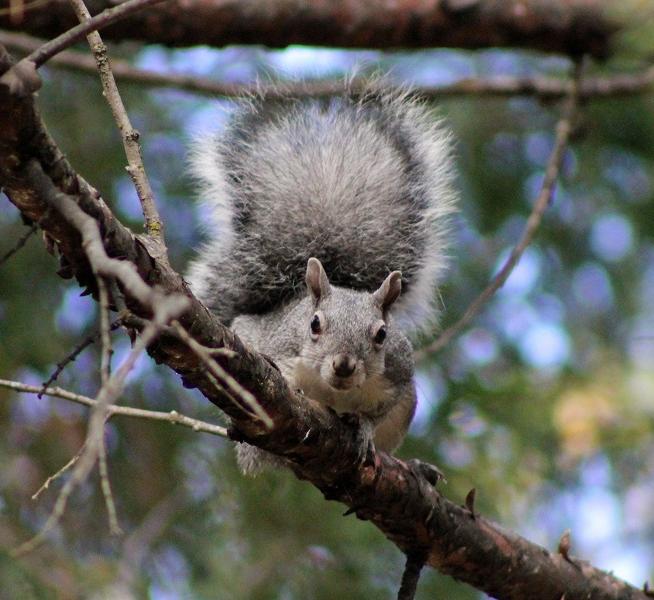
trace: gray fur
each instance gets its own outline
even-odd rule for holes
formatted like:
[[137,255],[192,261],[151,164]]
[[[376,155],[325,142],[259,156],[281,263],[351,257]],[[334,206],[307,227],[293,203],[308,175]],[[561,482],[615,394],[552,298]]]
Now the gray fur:
[[401,90],[387,88],[378,81],[358,94],[345,89],[343,96],[326,100],[304,99],[267,100],[265,96],[253,98],[239,107],[223,135],[196,140],[191,161],[192,170],[201,185],[202,196],[212,209],[213,220],[209,241],[202,247],[188,274],[192,290],[227,324],[240,314],[263,314],[305,293],[304,278],[307,261],[313,255],[321,261],[333,285],[373,292],[392,270],[402,271],[403,292],[393,314],[407,334],[430,327],[436,315],[436,285],[444,267],[449,216],[454,212],[456,199],[449,133],[424,105]]
[[[193,170],[213,211],[213,232],[190,269],[189,282],[195,293],[248,344],[274,359],[290,386],[340,412],[353,412],[364,418],[379,449],[392,451],[401,443],[415,410],[412,348],[407,335],[428,327],[436,315],[436,283],[444,268],[448,219],[456,207],[449,135],[422,104],[400,91],[376,82],[359,94],[345,88],[343,97],[324,100],[254,98],[244,103],[234,115],[224,135],[197,141],[193,155]],[[241,469],[254,474],[265,464],[284,462],[244,443],[236,448]],[[376,335],[382,328],[386,335],[381,343]],[[318,333],[311,326],[317,318]]]

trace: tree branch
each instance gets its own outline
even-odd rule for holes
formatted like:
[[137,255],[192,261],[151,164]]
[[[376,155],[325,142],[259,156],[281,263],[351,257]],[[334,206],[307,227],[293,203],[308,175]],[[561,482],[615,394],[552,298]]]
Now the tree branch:
[[[90,31],[87,36],[87,40],[93,53],[102,85],[103,94],[111,110],[121,135],[125,152],[128,162],[127,171],[131,178],[141,204],[145,222],[145,230],[159,246],[159,255],[162,260],[167,260],[167,252],[165,244],[164,227],[155,204],[154,197],[143,163],[138,131],[133,128],[121,97],[113,75],[107,50],[98,31]],[[82,0],[70,0],[72,5],[81,24],[87,23],[91,20],[91,16]]]
[[165,0],[128,0],[119,5],[107,8],[101,13],[79,24],[73,24],[59,35],[44,44],[25,58],[39,67],[53,56],[76,43],[89,33],[114,23],[125,19],[127,15],[132,14],[154,4],[159,3]]
[[[107,407],[108,419],[115,415],[142,419],[168,422],[174,425],[178,424],[192,429],[197,432],[202,432],[227,438],[227,430],[223,427],[192,418],[179,413],[175,410],[168,412],[155,411],[133,407],[114,405]],[[98,403],[95,399],[68,391],[58,387],[49,387],[44,390],[40,387],[8,380],[0,379],[0,387],[24,393],[42,394],[63,399],[89,407],[93,407]]]
[[[173,46],[210,45],[220,47],[232,44],[263,44],[270,47],[285,47],[291,44],[301,44],[355,48],[406,48],[451,47],[471,49],[489,47],[519,47],[573,55],[588,54],[603,58],[609,53],[611,36],[619,27],[607,14],[608,1],[600,0],[470,0],[463,3],[452,0],[419,0],[392,2],[381,0],[358,2],[339,0],[308,2],[281,0],[244,0],[237,2],[218,0],[178,0],[129,17],[117,26],[107,28],[104,34],[106,39],[161,43]],[[25,12],[23,20],[0,15],[0,27],[24,31],[47,39],[58,35],[75,24],[74,17],[65,2],[50,2],[43,6],[38,5]],[[112,5],[108,0],[95,2],[96,11]]]
[[[492,97],[535,96],[544,100],[555,100],[569,95],[571,82],[566,79],[534,75],[521,77],[501,76],[482,78],[466,78],[456,82],[434,86],[415,86],[423,97],[434,98],[467,96]],[[162,73],[132,66],[128,61],[118,59],[112,61],[112,71],[117,80],[154,88],[173,88],[213,97],[242,97],[258,92],[264,92],[267,97],[275,97],[275,92],[280,93],[280,86],[261,82],[254,85],[229,83],[210,78],[176,73]],[[634,73],[620,73],[599,77],[585,77],[579,91],[580,100],[587,100],[622,97],[647,92],[654,83],[654,66]],[[286,82],[281,93],[286,94],[291,90],[294,95],[310,97],[328,97],[342,92],[341,80],[316,81]],[[95,76],[97,72],[96,63],[91,56],[77,51],[65,50],[50,59],[48,66],[89,73]],[[29,35],[0,31],[0,44],[22,54],[28,54],[39,48],[44,42]],[[352,84],[356,88],[356,79]]]
[[[274,424],[271,430],[232,400],[208,378],[205,365],[169,327],[147,347],[152,356],[180,373],[186,386],[197,387],[232,419],[231,437],[248,442],[286,459],[298,478],[309,481],[328,498],[345,503],[359,518],[369,520],[405,553],[426,554],[428,564],[498,598],[565,599],[645,599],[645,593],[577,559],[574,566],[558,554],[554,554],[449,501],[427,483],[418,468],[370,447],[362,459],[356,427],[310,399],[290,391],[280,373],[263,357],[251,351],[190,294],[180,276],[149,253],[145,243],[119,223],[100,197],[71,167],[46,132],[36,112],[32,95],[20,98],[0,88],[0,184],[11,201],[53,239],[64,259],[64,275],[77,277],[84,286],[92,285],[93,275],[77,228],[58,211],[57,195],[63,193],[97,223],[108,256],[119,256],[145,281],[168,294],[186,293],[190,305],[178,321],[201,345],[231,350],[214,357],[243,387],[253,393]],[[126,306],[138,317],[151,318],[152,308],[137,287],[124,286]],[[34,179],[43,175],[60,191],[54,193]],[[7,58],[0,56],[0,71],[8,66]],[[38,169],[24,167],[36,163]]]

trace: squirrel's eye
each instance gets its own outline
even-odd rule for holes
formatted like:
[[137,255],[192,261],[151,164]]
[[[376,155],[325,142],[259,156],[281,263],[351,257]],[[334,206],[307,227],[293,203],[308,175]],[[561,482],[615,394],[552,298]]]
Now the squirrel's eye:
[[321,333],[321,326],[320,317],[316,314],[315,314],[312,319],[310,325],[311,330],[312,334],[317,335]]
[[385,326],[382,325],[377,331],[375,335],[373,340],[375,344],[379,345],[383,344],[387,334]]

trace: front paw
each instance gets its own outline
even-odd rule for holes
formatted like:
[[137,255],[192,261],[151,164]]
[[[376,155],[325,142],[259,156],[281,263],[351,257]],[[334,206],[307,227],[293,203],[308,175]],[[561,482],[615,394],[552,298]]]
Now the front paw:
[[367,462],[372,455],[374,447],[373,439],[374,429],[374,425],[368,418],[356,413],[341,413],[339,416],[341,422],[347,426],[356,430],[356,438],[355,442],[357,449],[357,464],[362,464]]

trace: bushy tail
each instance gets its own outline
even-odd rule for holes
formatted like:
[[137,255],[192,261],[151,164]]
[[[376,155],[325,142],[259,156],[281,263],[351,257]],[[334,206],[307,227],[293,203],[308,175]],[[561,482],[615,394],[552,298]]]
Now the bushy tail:
[[342,96],[323,100],[258,96],[241,104],[223,134],[197,140],[192,155],[192,170],[202,186],[202,197],[213,210],[209,237],[190,269],[189,280],[196,294],[227,323],[240,313],[265,313],[304,291],[304,276],[309,256],[320,259],[333,285],[369,291],[376,290],[390,271],[401,270],[403,277],[403,292],[393,314],[408,331],[424,327],[436,314],[436,285],[446,263],[448,221],[455,208],[454,174],[449,133],[423,104],[406,92],[376,81],[363,90],[345,88]]

